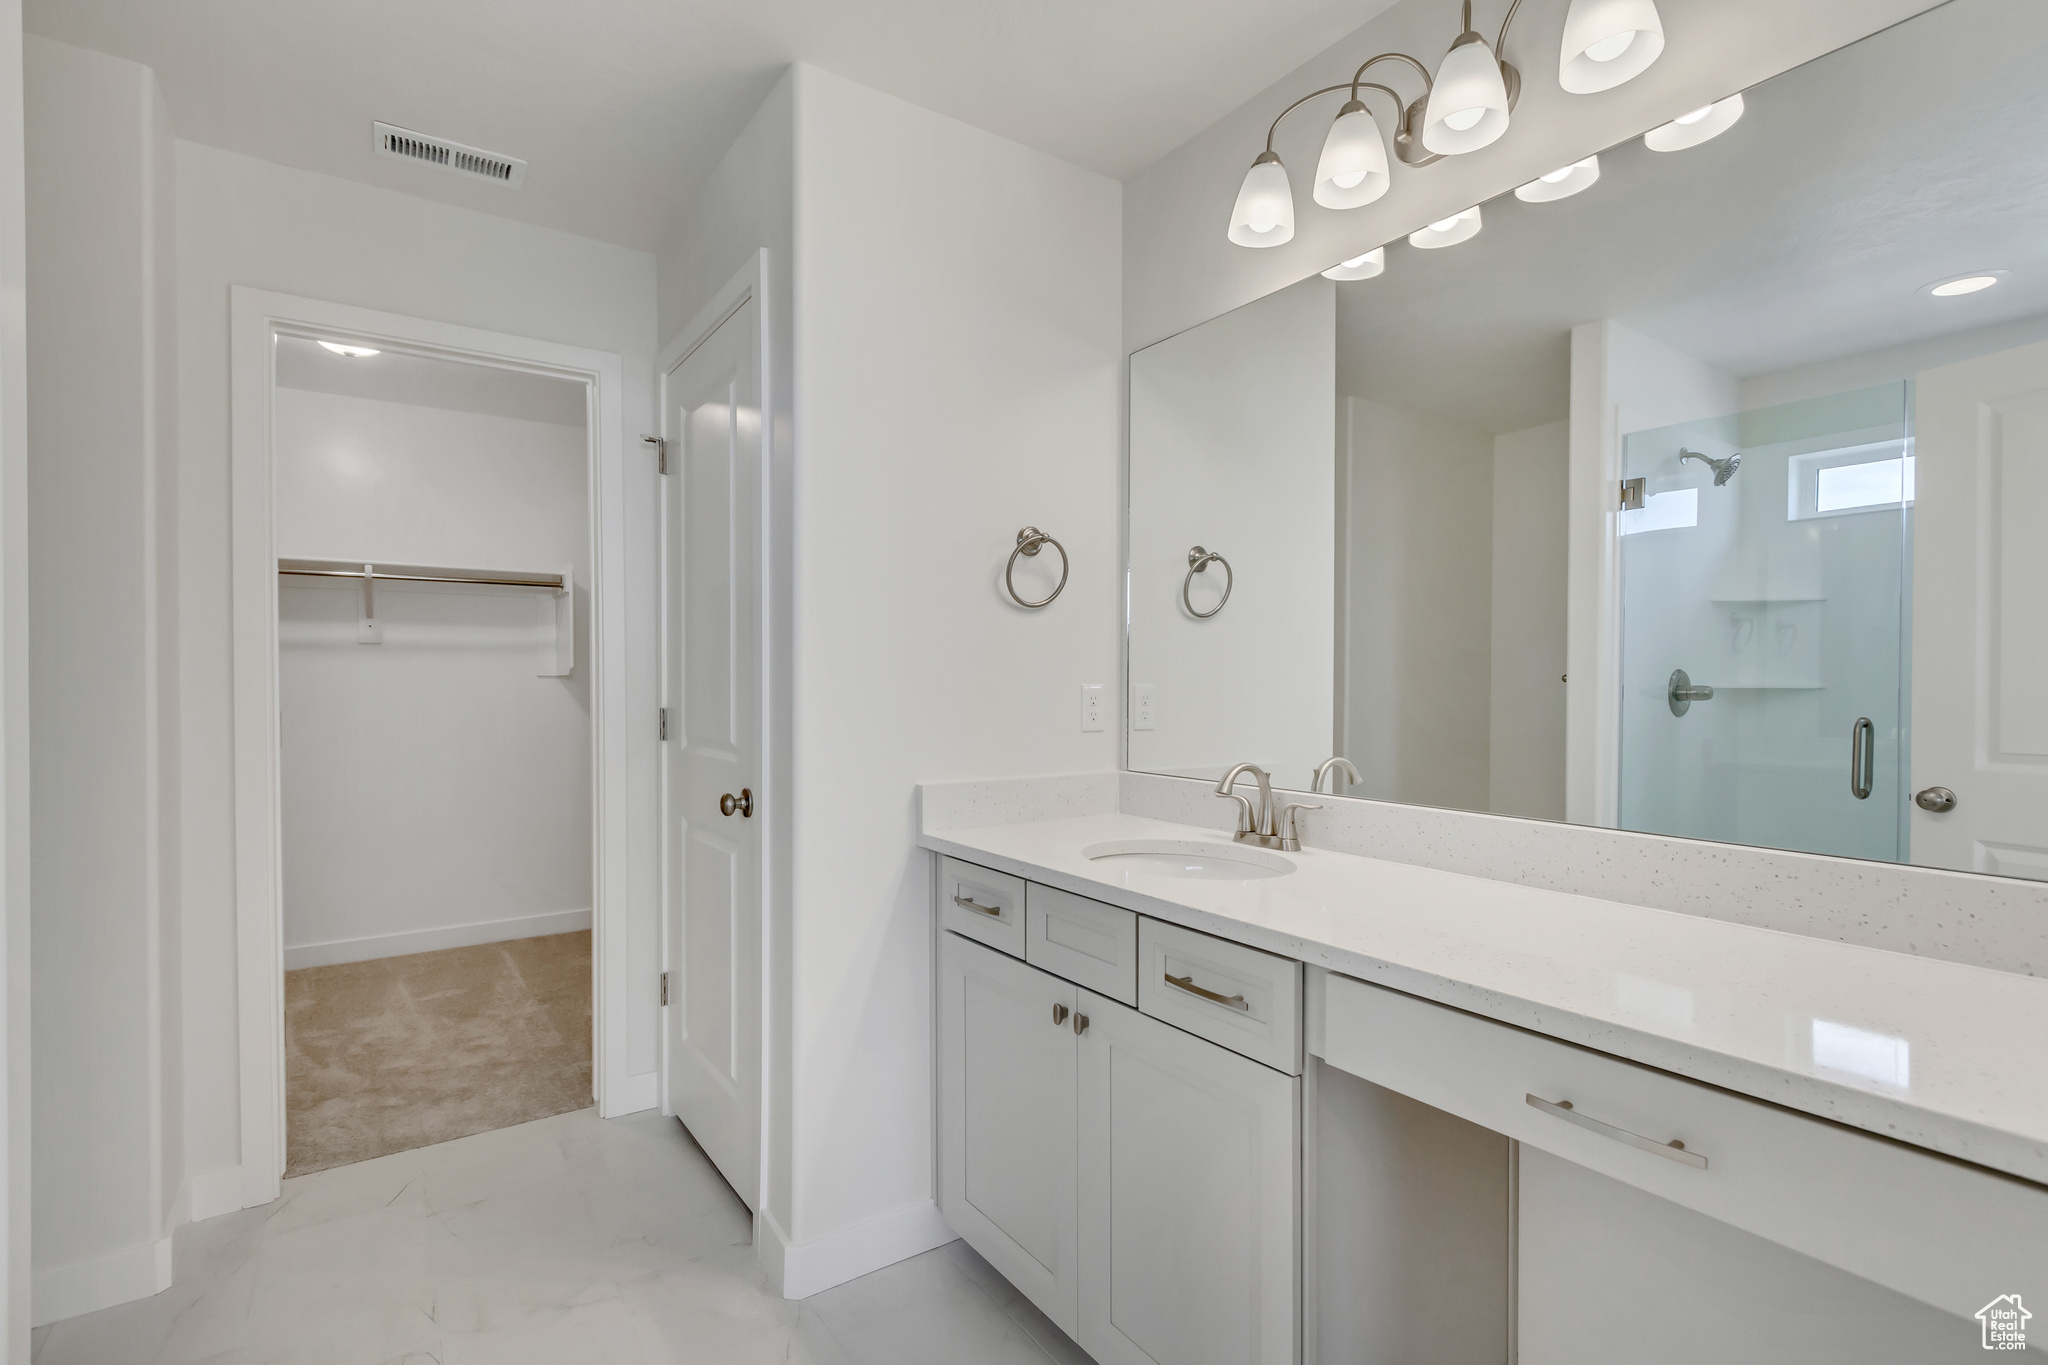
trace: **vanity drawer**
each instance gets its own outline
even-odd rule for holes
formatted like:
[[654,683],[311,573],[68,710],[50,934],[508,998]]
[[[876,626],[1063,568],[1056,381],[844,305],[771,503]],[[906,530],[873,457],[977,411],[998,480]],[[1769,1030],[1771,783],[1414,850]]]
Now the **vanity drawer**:
[[1138,1006],[1146,1013],[1288,1074],[1301,1074],[1301,963],[1151,918],[1141,916],[1139,927]]
[[1138,916],[1134,912],[1036,883],[1029,883],[1026,895],[1026,961],[1126,1005],[1137,1005]]
[[943,856],[939,860],[939,905],[941,926],[1021,959],[1026,956],[1025,921],[1026,884],[1023,879]]
[[[1318,972],[1310,989],[1320,1053],[1330,1065],[1965,1318],[2000,1293],[2048,1294],[2048,1190],[1950,1159],[1346,977]],[[1530,1099],[1569,1104],[1569,1118]]]

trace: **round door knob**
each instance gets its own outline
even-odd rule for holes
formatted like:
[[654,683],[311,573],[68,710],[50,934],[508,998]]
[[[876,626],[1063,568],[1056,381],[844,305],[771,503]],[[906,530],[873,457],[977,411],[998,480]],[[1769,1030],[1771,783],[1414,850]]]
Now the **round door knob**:
[[743,788],[737,799],[730,793],[723,794],[719,801],[719,808],[722,816],[731,817],[736,811],[744,818],[751,818],[753,803],[750,789]]
[[1942,813],[1954,809],[1957,804],[1957,797],[1951,789],[1939,786],[1932,786],[1915,793],[1915,802],[1921,809],[1936,813]]

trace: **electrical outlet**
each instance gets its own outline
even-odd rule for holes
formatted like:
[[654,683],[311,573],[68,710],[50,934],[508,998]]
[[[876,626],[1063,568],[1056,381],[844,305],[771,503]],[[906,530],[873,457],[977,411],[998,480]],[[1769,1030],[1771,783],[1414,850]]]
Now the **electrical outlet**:
[[1139,684],[1134,687],[1134,694],[1132,716],[1132,730],[1149,731],[1155,729],[1154,684]]
[[1104,708],[1104,684],[1084,684],[1081,688],[1081,731],[1086,732],[1098,732],[1105,729]]

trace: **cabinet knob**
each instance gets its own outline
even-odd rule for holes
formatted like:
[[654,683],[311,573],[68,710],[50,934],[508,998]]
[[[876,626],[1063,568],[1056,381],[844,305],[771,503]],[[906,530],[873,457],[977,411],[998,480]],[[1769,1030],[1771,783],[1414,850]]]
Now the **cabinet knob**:
[[1089,1025],[1089,1016],[1078,1012],[1073,1015],[1073,1029],[1077,1036],[1084,1035]]
[[1052,1018],[1055,1026],[1064,1024],[1069,1014],[1069,1008],[1063,1004],[1055,1003],[1052,1010]]

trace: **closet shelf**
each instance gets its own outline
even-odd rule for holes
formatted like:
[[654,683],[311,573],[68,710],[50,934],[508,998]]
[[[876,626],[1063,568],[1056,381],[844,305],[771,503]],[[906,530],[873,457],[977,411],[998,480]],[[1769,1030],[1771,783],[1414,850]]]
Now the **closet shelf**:
[[377,580],[509,587],[552,592],[555,639],[548,666],[540,670],[539,676],[568,676],[573,672],[574,650],[573,605],[573,566],[564,564],[557,572],[510,569],[474,568],[280,556],[276,568],[280,576],[350,579],[362,585],[363,610],[358,629],[358,643],[382,644],[382,624],[376,619],[374,587]]

